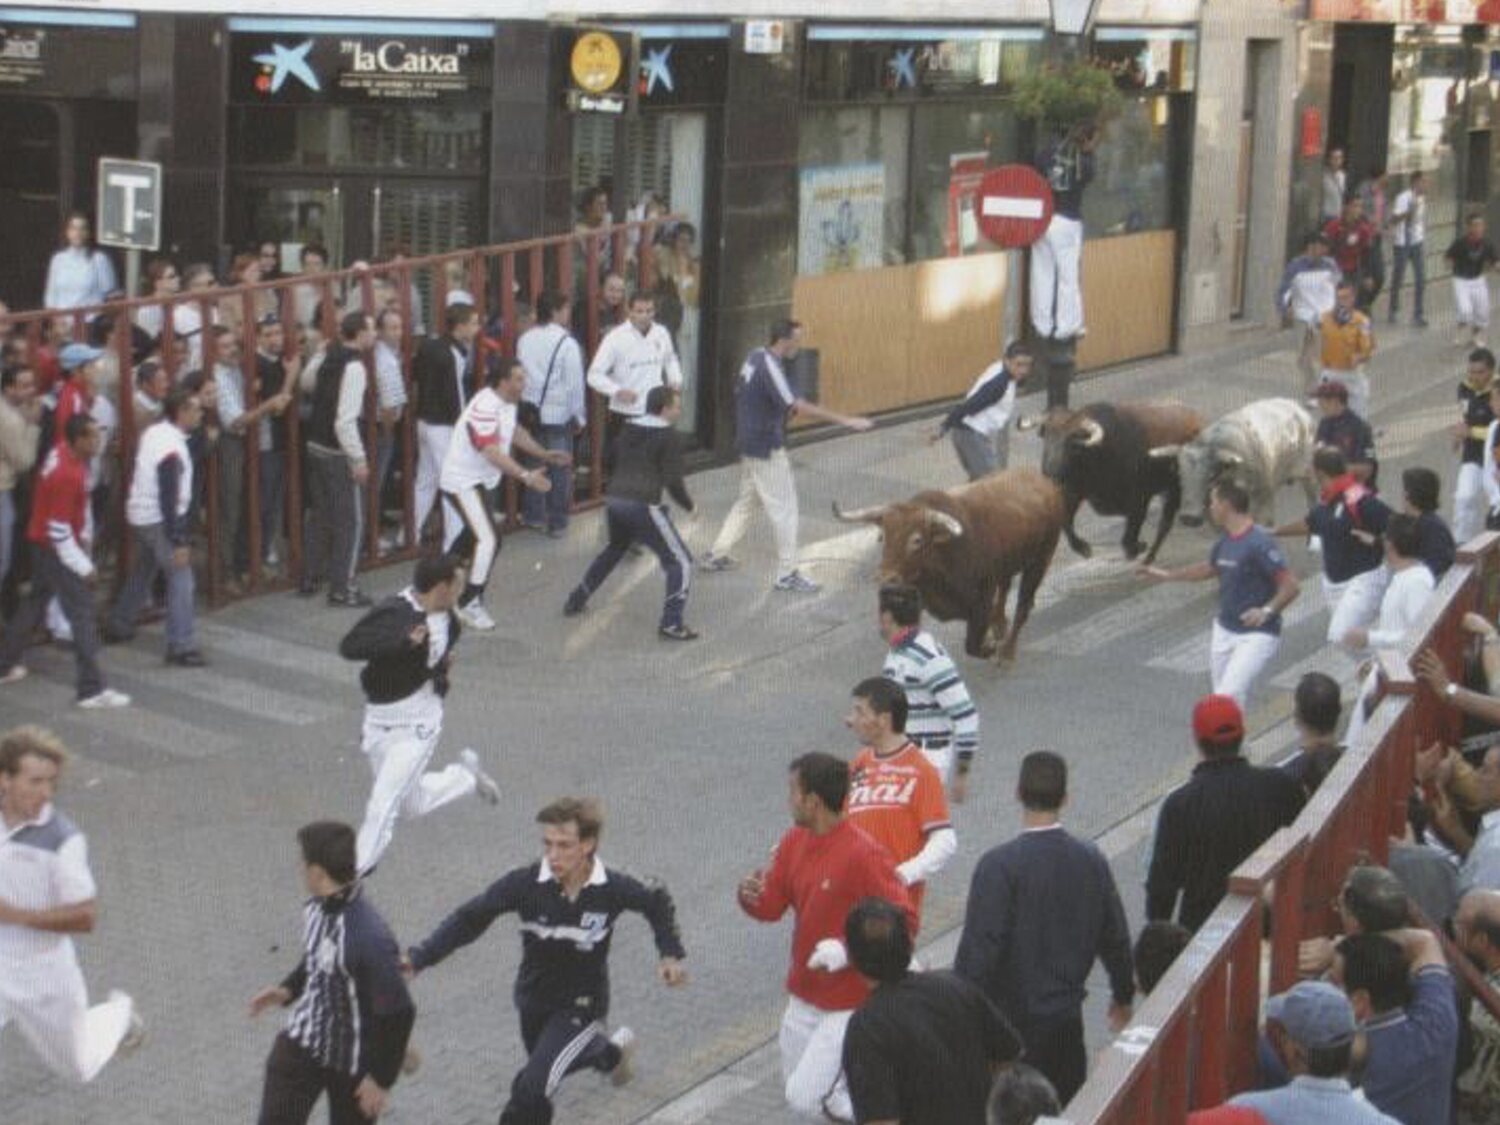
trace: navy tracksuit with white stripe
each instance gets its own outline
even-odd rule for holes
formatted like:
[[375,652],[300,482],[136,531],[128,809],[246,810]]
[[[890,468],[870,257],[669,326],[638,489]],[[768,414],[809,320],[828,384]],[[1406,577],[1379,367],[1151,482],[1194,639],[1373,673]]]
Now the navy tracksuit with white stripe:
[[605,581],[633,544],[641,543],[657,556],[666,575],[666,592],[660,624],[664,629],[682,626],[691,581],[692,557],[660,499],[664,488],[683,510],[691,512],[694,506],[683,481],[679,437],[669,423],[654,415],[644,415],[623,425],[616,446],[616,465],[606,491],[607,545],[593,561],[571,600],[580,607]]
[[620,1050],[605,1037],[603,1026],[609,1003],[608,954],[616,919],[627,910],[643,914],[651,925],[660,957],[685,958],[671,897],[664,886],[609,869],[595,857],[590,878],[574,899],[569,899],[545,861],[513,870],[449,915],[427,939],[409,950],[412,967],[421,972],[479,937],[501,914],[516,913],[520,920],[524,953],[513,991],[528,1059],[513,1081],[510,1096],[500,1118],[501,1125],[549,1125],[553,1115],[551,1100],[565,1075],[586,1068],[610,1071],[620,1062]]

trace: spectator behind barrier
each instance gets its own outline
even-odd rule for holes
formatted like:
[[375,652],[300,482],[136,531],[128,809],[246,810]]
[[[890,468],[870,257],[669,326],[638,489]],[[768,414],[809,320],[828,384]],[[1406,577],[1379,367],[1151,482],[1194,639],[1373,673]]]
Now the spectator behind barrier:
[[988,1108],[988,1125],[1033,1125],[1044,1117],[1058,1115],[1061,1109],[1057,1095],[1051,1084],[1041,1072],[1026,1063],[1017,1063],[1004,1069],[997,1078],[991,1092]]
[[1381,934],[1359,934],[1344,938],[1337,946],[1331,979],[1348,994],[1365,1041],[1363,1089],[1368,1102],[1406,1125],[1450,1125],[1459,1025],[1453,979],[1436,936],[1424,929],[1404,929]]
[[1298,750],[1293,756],[1280,764],[1298,783],[1308,798],[1315,792],[1340,758],[1344,748],[1336,734],[1341,713],[1340,687],[1335,680],[1322,672],[1310,672],[1303,676],[1297,686],[1294,697],[1294,722],[1298,735]]
[[[1461,1120],[1490,1121],[1500,1106],[1500,1024],[1484,1005],[1476,1000],[1470,1007],[1468,1021],[1472,1052],[1472,1062],[1458,1077],[1456,1084]],[[1476,890],[1463,897],[1454,918],[1454,938],[1460,949],[1483,974],[1492,990],[1500,991],[1500,891]]]

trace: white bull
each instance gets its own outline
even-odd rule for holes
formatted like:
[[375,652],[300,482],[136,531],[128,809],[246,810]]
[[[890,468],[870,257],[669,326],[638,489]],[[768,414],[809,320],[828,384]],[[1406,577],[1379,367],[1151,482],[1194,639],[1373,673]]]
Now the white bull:
[[1201,525],[1205,517],[1211,486],[1221,478],[1234,478],[1249,491],[1252,513],[1258,523],[1268,525],[1275,523],[1275,496],[1281,486],[1298,481],[1302,485],[1310,508],[1317,498],[1311,465],[1315,431],[1314,422],[1307,410],[1289,398],[1275,398],[1255,401],[1224,416],[1205,427],[1194,441],[1178,446],[1163,446],[1152,449],[1151,457],[1175,456],[1178,460],[1182,491],[1181,523],[1192,528]]

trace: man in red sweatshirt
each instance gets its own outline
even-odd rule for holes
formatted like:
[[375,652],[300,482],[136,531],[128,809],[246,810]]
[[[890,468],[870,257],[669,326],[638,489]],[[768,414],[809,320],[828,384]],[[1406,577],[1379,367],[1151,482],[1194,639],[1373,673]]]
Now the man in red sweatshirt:
[[885,898],[905,910],[913,935],[919,920],[887,851],[842,815],[850,781],[848,762],[826,753],[808,753],[790,763],[789,804],[794,826],[783,835],[775,850],[769,870],[760,869],[745,877],[738,886],[740,908],[757,920],[774,923],[791,907],[796,917],[787,987],[790,994],[779,1037],[786,1099],[793,1110],[808,1117],[853,1121],[849,1096],[840,1076],[844,1032],[850,1016],[867,998],[870,983],[850,966],[843,939],[846,915],[864,897]]

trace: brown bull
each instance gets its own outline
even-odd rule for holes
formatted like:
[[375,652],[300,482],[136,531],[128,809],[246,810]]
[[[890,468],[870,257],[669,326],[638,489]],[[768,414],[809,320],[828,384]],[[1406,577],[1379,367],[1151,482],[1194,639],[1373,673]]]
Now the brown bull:
[[[1014,660],[1018,634],[1030,614],[1038,588],[1054,555],[1064,522],[1063,498],[1058,486],[1042,474],[1030,469],[1009,469],[947,491],[925,491],[904,502],[846,512],[834,504],[834,515],[843,521],[879,524],[885,538],[880,581],[903,581],[919,588],[927,611],[940,620],[964,620],[967,624],[965,646],[968,655],[987,658],[998,653],[1000,660]],[[1011,582],[1019,574],[1020,584],[1014,619],[1007,634],[1007,604]]]

